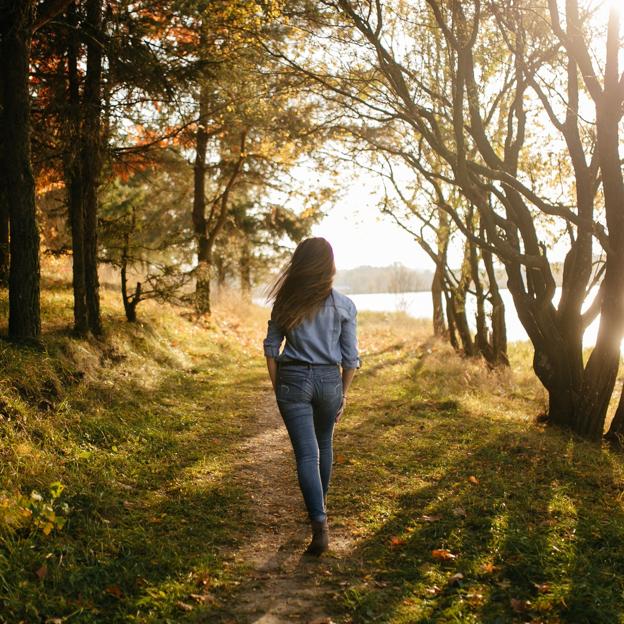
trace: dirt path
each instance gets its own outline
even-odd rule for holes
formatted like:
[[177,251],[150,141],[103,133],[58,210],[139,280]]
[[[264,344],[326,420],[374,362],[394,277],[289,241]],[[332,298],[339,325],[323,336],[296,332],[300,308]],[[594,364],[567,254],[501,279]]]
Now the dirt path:
[[332,622],[326,611],[332,595],[322,585],[323,576],[331,575],[331,568],[349,549],[348,541],[339,528],[330,526],[330,551],[319,558],[302,555],[311,537],[307,516],[297,481],[292,450],[287,433],[271,394],[266,394],[258,401],[255,424],[258,431],[241,446],[236,471],[243,486],[257,505],[256,527],[255,536],[231,554],[235,560],[248,563],[251,567],[250,577],[242,580],[240,593],[236,596],[236,604],[228,605],[228,611],[237,623],[252,624],[284,624],[293,622],[328,624]]

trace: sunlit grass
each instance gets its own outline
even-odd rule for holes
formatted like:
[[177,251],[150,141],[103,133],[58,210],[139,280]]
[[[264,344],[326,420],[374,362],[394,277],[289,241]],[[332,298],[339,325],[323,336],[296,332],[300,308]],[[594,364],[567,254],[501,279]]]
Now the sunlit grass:
[[[0,435],[0,489],[12,496],[38,491],[45,505],[51,484],[58,480],[65,486],[55,510],[67,523],[47,535],[27,524],[17,531],[4,526],[0,551],[0,599],[14,621],[68,616],[82,622],[226,621],[237,587],[249,580],[246,563],[229,561],[223,553],[251,534],[251,504],[236,478],[236,447],[247,435],[259,394],[268,384],[260,347],[268,312],[223,295],[210,322],[194,323],[186,312],[148,302],[139,307],[140,324],[125,324],[117,292],[103,289],[103,309],[107,336],[104,342],[71,338],[71,292],[58,283],[44,297],[44,352],[0,345]],[[545,394],[531,373],[529,348],[523,343],[510,347],[512,370],[492,371],[482,361],[459,358],[448,345],[431,338],[429,324],[401,315],[362,313],[358,316],[363,365],[350,392],[348,408],[335,433],[335,471],[329,497],[330,523],[347,534],[354,548],[345,559],[330,553],[326,559],[329,573],[321,578],[334,600],[325,606],[336,622],[444,623],[531,622],[611,623],[621,621],[624,610],[624,471],[620,455],[535,423],[545,404]],[[432,551],[447,551],[452,557],[439,559]]]
[[[228,310],[217,309],[213,321],[199,326],[183,317],[178,310],[151,302],[140,304],[138,325],[125,323],[118,293],[110,288],[101,290],[106,337],[103,342],[73,338],[68,333],[72,318],[71,293],[67,285],[56,284],[43,295],[44,351],[21,349],[6,343],[0,347],[0,363],[3,373],[0,389],[0,490],[12,501],[35,490],[46,500],[49,484],[59,481],[65,486],[60,499],[68,508],[54,510],[66,525],[45,535],[26,520],[16,531],[2,522],[7,518],[0,513],[0,598],[3,621],[42,620],[67,616],[83,622],[178,620],[185,612],[178,603],[191,600],[197,617],[206,617],[221,606],[220,595],[238,582],[239,569],[223,559],[223,546],[232,545],[245,530],[249,501],[232,477],[232,450],[244,438],[243,424],[252,412],[253,393],[243,385],[245,376],[256,376],[260,361],[250,362],[246,351],[255,340],[263,313],[251,314],[234,331]],[[244,390],[229,392],[236,381]]]

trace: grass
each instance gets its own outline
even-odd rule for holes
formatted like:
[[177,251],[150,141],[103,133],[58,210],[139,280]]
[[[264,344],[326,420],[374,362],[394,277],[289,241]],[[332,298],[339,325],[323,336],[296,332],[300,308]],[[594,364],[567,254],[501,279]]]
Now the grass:
[[[0,345],[0,622],[218,622],[242,584],[249,582],[250,569],[227,554],[250,535],[252,503],[237,479],[236,451],[253,419],[258,390],[267,384],[260,347],[267,312],[232,301],[220,304],[211,323],[195,324],[173,308],[147,303],[138,308],[143,324],[124,324],[116,293],[102,291],[107,338],[102,342],[72,338],[66,331],[72,317],[69,288],[59,283],[44,292],[44,352]],[[449,347],[429,337],[429,327],[405,315],[359,314],[363,367],[354,380],[347,411],[335,432],[335,470],[329,498],[332,525],[347,532],[355,541],[351,557],[328,556],[322,578],[335,622],[359,624],[557,622],[604,624],[624,621],[624,465],[619,454],[535,423],[535,416],[543,410],[545,397],[530,371],[527,347],[512,347],[513,371],[492,372],[480,363],[458,358]]]
[[458,359],[444,344],[424,338],[417,329],[404,340],[406,321],[389,323],[363,315],[363,336],[371,345],[364,367],[355,382],[349,412],[336,435],[337,462],[332,495],[333,523],[348,527],[358,540],[351,559],[335,563],[331,584],[343,588],[337,599],[344,621],[405,623],[558,622],[604,624],[624,621],[624,474],[622,457],[557,430],[543,430],[533,419],[543,409],[544,395],[530,374],[523,344],[513,348],[516,372],[493,373],[480,364]]
[[[235,545],[243,532],[250,508],[245,494],[230,475],[233,469],[232,455],[243,434],[261,372],[259,359],[248,361],[252,337],[224,318],[202,327],[182,318],[174,309],[145,303],[138,310],[149,321],[135,326],[122,322],[116,294],[104,291],[103,304],[107,333],[106,342],[73,339],[62,329],[71,323],[71,297],[67,287],[45,293],[43,316],[46,320],[44,353],[4,344],[0,345],[0,453],[0,622],[66,621],[97,622],[207,621],[229,588],[238,585],[240,573],[224,559],[224,550]],[[250,309],[251,327],[263,316]]]

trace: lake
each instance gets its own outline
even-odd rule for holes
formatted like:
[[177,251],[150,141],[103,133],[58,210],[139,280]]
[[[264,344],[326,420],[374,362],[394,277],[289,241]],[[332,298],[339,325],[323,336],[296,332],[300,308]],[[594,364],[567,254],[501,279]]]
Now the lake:
[[[432,319],[433,311],[431,293],[427,291],[420,292],[355,294],[348,295],[354,302],[359,311],[403,311],[415,318]],[[507,289],[501,289],[501,296],[504,300],[507,331],[507,338],[509,342],[522,341],[527,341],[528,337],[516,313],[511,294]],[[584,346],[591,346],[595,343],[599,321],[598,317],[588,328],[584,336]],[[467,304],[469,315],[469,323],[474,317],[475,305],[474,298],[468,297]],[[556,290],[555,301],[560,297],[560,289]],[[472,325],[474,329],[474,319]]]

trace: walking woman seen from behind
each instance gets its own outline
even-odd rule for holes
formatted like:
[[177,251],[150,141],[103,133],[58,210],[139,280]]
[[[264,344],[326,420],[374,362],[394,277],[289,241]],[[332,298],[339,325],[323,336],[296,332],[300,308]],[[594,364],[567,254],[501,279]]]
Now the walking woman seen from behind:
[[[304,240],[298,245],[290,261],[280,274],[269,294],[269,299],[274,302],[264,345],[264,351],[279,410],[287,429],[295,455],[298,479],[312,527],[313,537],[305,553],[318,556],[328,548],[328,532],[326,498],[332,470],[334,426],[344,411],[347,394],[356,369],[360,367],[356,331],[356,309],[353,302],[332,287],[335,270],[333,251],[326,239],[317,237]],[[280,354],[280,347],[285,337],[285,346]]]

